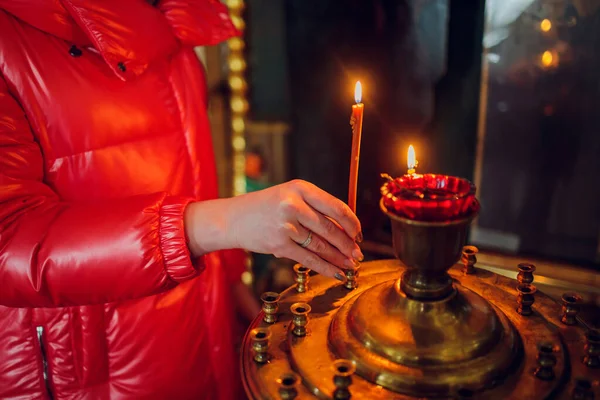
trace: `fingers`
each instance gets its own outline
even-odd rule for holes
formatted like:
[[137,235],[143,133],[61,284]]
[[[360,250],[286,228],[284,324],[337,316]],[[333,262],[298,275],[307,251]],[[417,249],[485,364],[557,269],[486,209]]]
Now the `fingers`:
[[[304,227],[314,233],[313,240],[316,235],[321,236],[308,248],[336,265],[343,268],[352,268],[364,259],[362,252],[354,240],[349,237],[335,222],[308,206],[301,208],[297,216],[298,222]],[[330,259],[323,255],[327,256],[335,254],[335,258]],[[309,232],[301,236],[305,239]],[[341,262],[337,262],[341,257],[345,258]],[[318,246],[321,251],[314,250]],[[304,240],[296,241],[301,244]]]
[[[358,261],[348,257],[343,254],[335,247],[316,233],[314,231],[311,236],[311,242],[304,248],[316,254],[321,258],[337,267],[345,269],[358,267],[359,263]],[[308,237],[310,231],[303,226],[297,226],[297,234],[291,235],[292,239],[297,243],[303,243]],[[341,233],[350,243],[354,244],[345,234]]]
[[[289,258],[316,271],[322,275],[344,281],[346,280],[343,270],[357,267],[364,257],[355,241],[362,239],[360,222],[347,205],[308,182],[300,181],[295,181],[275,187],[276,202],[275,215],[278,223],[276,228],[281,236],[270,242],[268,250],[276,256]],[[306,243],[305,249],[298,244]],[[307,241],[310,233],[311,240]]]
[[321,258],[319,255],[307,249],[301,247],[292,241],[291,240],[289,245],[285,252],[287,257],[315,271],[324,276],[336,279],[340,281],[345,281],[345,275],[342,270]]
[[314,185],[307,182],[302,182],[297,185],[304,200],[313,208],[317,211],[336,220],[342,227],[349,237],[355,240],[361,236],[361,227],[360,222],[356,216],[346,204]]

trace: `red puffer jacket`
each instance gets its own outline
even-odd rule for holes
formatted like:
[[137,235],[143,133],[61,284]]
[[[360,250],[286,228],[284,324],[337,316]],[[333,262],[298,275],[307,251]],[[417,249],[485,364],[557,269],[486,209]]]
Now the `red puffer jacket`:
[[228,301],[228,282],[235,274],[228,275],[221,253],[210,254],[193,263],[189,256],[181,216],[188,201],[217,197],[216,178],[208,120],[204,73],[191,46],[215,44],[236,34],[224,6],[217,0],[160,0],[155,8],[143,0],[0,0],[0,398],[28,399],[180,399],[191,398],[222,399],[239,398],[232,380],[238,370],[232,343],[232,308]]

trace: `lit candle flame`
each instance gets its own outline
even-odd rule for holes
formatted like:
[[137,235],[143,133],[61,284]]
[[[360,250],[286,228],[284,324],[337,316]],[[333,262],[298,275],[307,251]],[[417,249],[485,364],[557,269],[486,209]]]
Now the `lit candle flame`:
[[361,81],[357,81],[355,85],[355,92],[354,90],[355,101],[357,104],[361,102],[362,98],[362,86],[360,82]]
[[413,145],[410,145],[408,149],[407,158],[408,173],[410,174],[414,174],[417,163],[415,151]]
[[546,67],[552,66],[554,59],[552,52],[547,50],[543,53],[541,58],[542,64]]
[[548,19],[543,19],[540,24],[540,27],[543,32],[547,32],[551,30],[552,26],[552,24],[550,20]]

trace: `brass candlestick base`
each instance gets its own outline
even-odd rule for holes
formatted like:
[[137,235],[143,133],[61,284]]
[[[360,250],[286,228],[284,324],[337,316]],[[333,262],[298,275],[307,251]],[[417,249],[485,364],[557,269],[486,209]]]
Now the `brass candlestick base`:
[[507,372],[522,349],[521,341],[507,318],[477,294],[458,285],[451,295],[441,300],[424,302],[407,297],[403,292],[398,281],[392,280],[373,287],[341,307],[333,319],[328,339],[336,354],[343,358],[356,360],[357,373],[369,381],[397,392],[419,396],[433,396],[446,395],[461,388],[480,390]]
[[[293,286],[281,294],[279,319],[275,324],[267,324],[260,315],[249,328],[269,327],[272,337],[268,352],[270,357],[268,364],[256,364],[249,330],[242,349],[242,374],[249,399],[280,399],[278,378],[288,371],[293,371],[303,378],[298,388],[298,399],[332,399],[337,388],[334,383],[335,373],[330,366],[340,359],[349,359],[357,366],[350,388],[352,398],[374,400],[440,398],[446,399],[465,398],[469,393],[473,399],[510,400],[554,398],[568,400],[573,387],[569,381],[569,368],[576,377],[592,379],[597,370],[586,366],[583,362],[585,337],[582,329],[560,323],[560,305],[540,291],[536,295],[536,314],[527,318],[516,312],[516,281],[481,269],[474,275],[464,275],[461,264],[457,264],[448,271],[456,287],[455,294],[440,301],[422,302],[401,295],[397,279],[407,268],[397,260],[363,262],[357,289],[349,290],[339,281],[319,275],[312,277],[310,290],[299,294]],[[538,366],[539,344],[552,343],[556,360],[554,381],[545,381],[534,376]],[[294,332],[295,303],[306,303],[311,305],[307,336],[299,337]],[[349,315],[362,309],[359,321],[352,321]],[[466,346],[464,355],[459,351],[462,344]],[[468,316],[481,325],[473,326]],[[367,311],[366,304],[372,300],[372,305]],[[384,305],[399,304],[388,309]],[[561,335],[570,338],[566,343]],[[423,385],[417,386],[415,379]],[[381,297],[375,301],[378,292]]]
[[453,293],[452,281],[447,273],[448,269],[458,261],[462,253],[462,249],[466,242],[468,226],[477,213],[474,213],[466,218],[447,222],[423,222],[400,217],[388,211],[382,201],[380,205],[383,212],[390,218],[392,225],[393,246],[396,256],[407,266],[407,271],[402,275],[400,284],[401,290],[410,298],[424,301],[441,299]]
[[397,392],[414,395],[449,395],[462,388],[467,388],[472,391],[480,390],[507,372],[522,349],[520,339],[507,318],[476,293],[453,284],[447,270],[459,260],[466,241],[467,229],[475,213],[466,218],[448,222],[425,222],[406,219],[388,212],[382,202],[381,209],[391,218],[394,250],[397,256],[407,267],[400,280],[385,282],[367,290],[341,307],[333,319],[329,335],[329,341],[336,354],[343,358],[356,360],[358,374],[376,384]]
[[[540,292],[532,294],[533,268],[521,266],[520,293],[515,281],[480,268],[476,274],[465,274],[458,262],[465,244],[468,225],[475,215],[459,220],[437,223],[408,220],[390,214],[382,207],[392,221],[394,248],[399,260],[364,262],[350,291],[342,282],[317,275],[312,277],[307,291],[299,292],[294,285],[276,298],[265,298],[264,314],[256,318],[249,329],[269,327],[271,338],[267,363],[256,362],[251,329],[245,338],[241,358],[243,380],[249,399],[316,398],[320,399],[353,398],[376,400],[423,398],[512,400],[556,398],[570,399],[574,384],[567,384],[571,372],[588,380],[596,373],[598,333],[588,333],[586,348],[583,331],[576,325],[562,324],[559,304]],[[278,317],[272,322],[264,317],[269,313]],[[296,373],[283,380],[281,373]],[[276,314],[272,309],[273,303],[279,306]]]

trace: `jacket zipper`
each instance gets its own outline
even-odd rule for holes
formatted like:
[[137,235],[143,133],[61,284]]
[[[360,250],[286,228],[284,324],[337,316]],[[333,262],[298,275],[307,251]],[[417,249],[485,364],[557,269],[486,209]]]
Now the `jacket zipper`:
[[50,399],[53,399],[52,393],[50,387],[50,383],[48,371],[48,367],[46,351],[44,344],[44,330],[43,326],[36,326],[37,337],[41,352],[43,377],[46,388],[47,393]]

